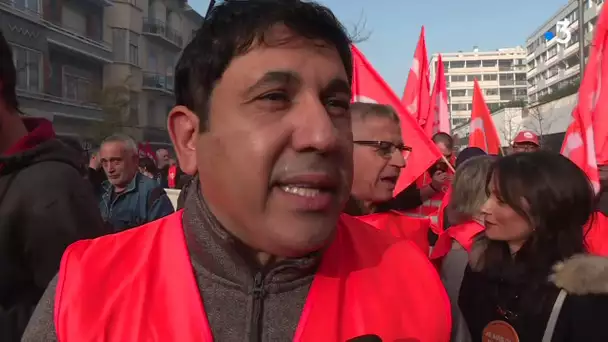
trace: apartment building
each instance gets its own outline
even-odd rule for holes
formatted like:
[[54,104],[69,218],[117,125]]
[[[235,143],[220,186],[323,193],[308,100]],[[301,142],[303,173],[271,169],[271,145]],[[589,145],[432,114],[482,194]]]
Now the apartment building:
[[[526,41],[527,57],[526,55],[529,103],[536,103],[545,96],[578,81],[580,76],[579,35],[580,25],[577,0],[569,0],[567,4],[563,6],[548,20],[537,29]],[[604,0],[584,0],[584,18],[583,22],[585,54],[587,58],[589,45],[591,41],[595,24]],[[547,41],[545,34],[550,31],[554,36],[560,36],[556,30],[557,23],[566,19],[570,22],[569,29],[571,33],[571,40],[565,44],[558,43],[556,38]]]
[[142,127],[140,140],[170,143],[166,130],[166,116],[175,103],[173,94],[174,86],[174,78],[173,71],[182,50],[193,37],[194,33],[202,23],[203,18],[188,5],[186,0],[115,0],[113,6],[106,8],[106,23],[108,27],[108,35],[111,39],[113,48],[113,63],[105,68],[104,77],[106,84],[113,85],[128,84],[130,91],[130,109],[131,121]]
[[[482,90],[489,108],[493,110],[506,103],[526,98],[526,67],[525,62],[526,50],[521,47],[499,49],[495,51],[480,51],[476,48],[468,52],[441,53],[444,65],[445,76],[447,84],[449,108],[450,108],[452,126],[456,127],[469,122],[471,113],[474,79],[477,79]],[[438,60],[438,53],[431,56],[431,79],[434,83]]]
[[0,0],[0,28],[13,49],[14,60],[18,73],[17,91],[22,109],[28,115],[46,117],[52,121],[58,134],[85,137],[96,123],[106,118],[97,103],[103,88],[124,84],[129,91],[130,110],[125,115],[129,116],[135,138],[162,143],[169,143],[164,122],[169,108],[174,104],[172,70],[181,51],[203,19],[183,0]]

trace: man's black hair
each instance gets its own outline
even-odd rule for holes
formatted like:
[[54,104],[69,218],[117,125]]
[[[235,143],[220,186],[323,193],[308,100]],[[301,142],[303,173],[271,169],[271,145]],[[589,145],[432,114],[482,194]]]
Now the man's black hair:
[[12,51],[1,30],[0,31],[0,96],[6,105],[9,111],[17,111],[19,107],[16,92],[16,70],[13,61]]
[[194,38],[184,50],[176,67],[175,97],[177,105],[183,105],[197,113],[201,119],[200,130],[204,131],[208,129],[209,99],[215,84],[222,76],[232,59],[247,52],[255,43],[269,44],[263,37],[276,24],[283,24],[296,35],[310,39],[321,40],[337,49],[346,71],[349,83],[352,82],[352,57],[350,47],[351,41],[345,29],[329,9],[313,2],[306,2],[299,0],[227,0],[212,8]]

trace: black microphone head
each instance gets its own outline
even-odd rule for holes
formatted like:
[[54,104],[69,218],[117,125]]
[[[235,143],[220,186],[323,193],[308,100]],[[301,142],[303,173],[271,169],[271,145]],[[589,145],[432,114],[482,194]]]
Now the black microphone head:
[[370,334],[366,334],[368,335],[364,335],[352,338],[352,339],[347,340],[347,342],[382,342],[382,340],[378,335]]

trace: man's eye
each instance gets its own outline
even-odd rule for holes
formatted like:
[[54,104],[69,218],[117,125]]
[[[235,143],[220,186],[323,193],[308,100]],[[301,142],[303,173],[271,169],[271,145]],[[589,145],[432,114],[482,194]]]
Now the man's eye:
[[270,92],[272,93],[268,93],[261,96],[260,99],[270,101],[281,101],[285,102],[289,101],[289,98],[287,94],[283,92]]
[[335,107],[346,110],[350,108],[350,102],[345,100],[333,99],[332,99],[328,101],[328,106]]

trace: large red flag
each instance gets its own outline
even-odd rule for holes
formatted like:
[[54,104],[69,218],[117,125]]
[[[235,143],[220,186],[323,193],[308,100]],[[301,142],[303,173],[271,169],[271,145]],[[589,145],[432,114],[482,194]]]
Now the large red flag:
[[608,12],[603,8],[598,19],[594,37],[591,45],[587,67],[580,85],[578,103],[572,113],[573,119],[567,131],[562,147],[562,154],[570,159],[575,163],[585,172],[592,183],[596,192],[599,191],[599,177],[597,165],[603,165],[608,163],[608,114],[608,89],[601,84],[608,79],[608,55],[606,51],[608,35]]
[[470,128],[469,143],[468,147],[477,147],[483,150],[487,153],[497,155],[501,153],[501,142],[495,126],[478,83],[477,78],[474,81],[474,89]]
[[352,47],[354,71],[353,74],[353,101],[378,103],[392,106],[398,114],[400,118],[402,135],[405,144],[413,148],[407,161],[407,165],[402,171],[396,186],[394,194],[397,194],[409,186],[439,159],[441,155],[434,143],[425,134],[408,111],[402,106],[398,98],[361,52],[360,50],[353,45]]
[[450,134],[451,132],[450,118],[448,106],[447,89],[447,84],[444,73],[444,68],[441,53],[438,58],[438,65],[437,67],[435,81],[431,97],[428,117],[422,126],[427,135],[431,136],[438,132],[442,132]]
[[402,98],[402,104],[416,119],[419,125],[423,127],[429,119],[430,94],[429,67],[425,38],[425,33],[424,26],[422,26],[418,43],[416,48],[412,65],[409,72],[407,81]]

